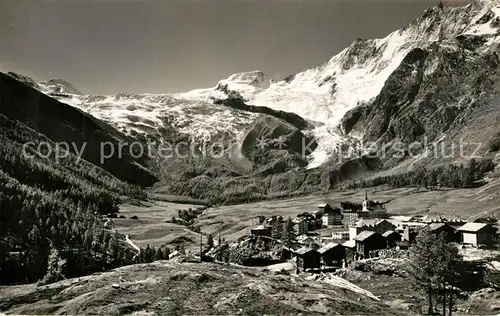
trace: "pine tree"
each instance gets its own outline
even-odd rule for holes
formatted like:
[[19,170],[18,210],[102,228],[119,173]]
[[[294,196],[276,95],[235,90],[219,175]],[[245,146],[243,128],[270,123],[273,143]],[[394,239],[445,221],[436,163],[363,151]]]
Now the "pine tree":
[[158,247],[155,251],[154,260],[163,260],[165,259],[164,256],[163,252],[161,248],[162,247]]
[[409,258],[409,274],[416,288],[425,292],[428,298],[428,313],[433,314],[433,287],[436,282],[438,277],[436,269],[440,262],[440,258],[439,249],[443,249],[440,244],[444,243],[444,239],[437,237],[426,229],[424,229],[417,235],[416,242],[410,249]]
[[416,288],[425,291],[428,297],[428,313],[433,313],[433,306],[432,297],[434,292],[438,290],[442,297],[441,299],[443,314],[445,316],[447,303],[450,315],[452,310],[454,298],[456,296],[454,286],[459,283],[463,275],[463,259],[460,255],[457,247],[453,244],[446,242],[442,234],[437,236],[424,228],[417,237],[417,241],[410,249],[410,265],[409,274]]
[[284,244],[287,247],[291,247],[295,241],[296,240],[296,236],[293,223],[291,218],[290,217],[286,220],[285,225],[283,240]]
[[278,240],[282,240],[283,236],[283,223],[277,218],[275,218],[273,222],[271,233],[272,234],[272,238]]
[[208,249],[210,249],[214,247],[214,242],[212,234],[209,234],[207,238],[207,245]]
[[151,248],[149,244],[147,244],[146,248],[144,250],[144,262],[152,262],[154,258],[154,253]]
[[441,256],[440,262],[436,268],[439,281],[438,282],[442,296],[442,300],[443,315],[446,314],[447,303],[448,305],[449,315],[451,316],[456,295],[455,287],[463,280],[465,270],[463,258],[460,254],[458,249],[454,244],[446,243],[441,243],[438,251]]
[[48,260],[47,265],[47,272],[44,277],[40,282],[40,284],[47,284],[56,282],[61,280],[65,278],[64,277],[62,273],[61,260],[59,256],[59,253],[57,249],[53,247],[51,250]]

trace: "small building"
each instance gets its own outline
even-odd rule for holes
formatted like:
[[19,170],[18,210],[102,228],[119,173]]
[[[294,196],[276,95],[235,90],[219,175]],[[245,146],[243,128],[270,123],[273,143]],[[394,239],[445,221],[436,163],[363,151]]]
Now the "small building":
[[276,216],[273,216],[266,219],[266,221],[267,225],[268,225],[272,226],[276,221],[280,223],[284,223],[284,220],[282,216],[280,215]]
[[448,225],[445,223],[431,223],[423,228],[428,230],[432,233],[437,236],[439,235],[443,235],[445,241],[448,242],[454,242],[459,240],[457,237],[456,230],[452,227]]
[[401,242],[402,238],[402,236],[398,233],[392,230],[390,230],[385,232],[381,235],[386,239],[386,243],[388,248],[393,248],[397,246],[397,243]]
[[332,236],[331,239],[334,240],[339,241],[343,241],[348,240],[350,235],[349,236],[349,231],[339,231],[337,232],[332,232]]
[[431,215],[426,215],[421,218],[420,221],[424,223],[430,224],[431,223],[443,223],[447,221],[447,219],[441,215],[439,214],[429,214]]
[[457,229],[467,223],[466,221],[457,217],[453,218],[451,218],[445,223],[447,224],[455,229]]
[[406,223],[407,223],[418,220],[416,216],[406,215],[394,215],[389,218],[399,222],[403,225]]
[[281,252],[280,255],[281,259],[285,260],[289,260],[289,259],[293,258],[295,251],[293,247],[288,247],[284,246],[281,248]]
[[379,233],[372,231],[363,231],[355,237],[356,247],[356,252],[364,256],[364,257],[368,257],[370,251],[382,249],[386,248],[386,241],[384,237]]
[[309,221],[303,218],[294,218],[292,221],[294,230],[297,235],[301,235],[306,234],[309,230]]
[[320,211],[322,215],[333,210],[332,206],[331,205],[327,203],[323,203],[323,204],[318,205],[319,211]]
[[262,215],[259,215],[255,217],[256,226],[257,225],[263,225],[265,223],[266,219],[266,217]]
[[271,237],[272,227],[270,226],[264,225],[260,225],[251,229],[251,234],[255,236],[262,236]]
[[385,208],[385,203],[384,203],[377,201],[368,200],[368,196],[366,190],[365,192],[365,199],[362,204],[362,212],[367,212],[369,218],[386,218],[387,216],[387,211]]
[[410,244],[414,243],[418,234],[418,233],[422,227],[420,226],[405,226],[403,232],[403,241],[405,241],[409,243]]
[[339,265],[346,258],[346,254],[345,249],[341,244],[335,243],[330,243],[318,249],[318,251],[321,257],[323,265],[332,266],[335,264]]
[[356,211],[347,211],[347,210],[343,212],[343,224],[348,227],[354,225],[361,219],[370,217],[368,212]]
[[346,254],[346,259],[348,259],[353,260],[356,252],[356,242],[353,240],[349,240],[345,242],[341,245],[344,247]]
[[298,243],[306,245],[311,245],[311,244],[316,242],[316,240],[310,236],[307,235],[307,234],[298,235],[296,239]]
[[494,240],[495,230],[490,224],[484,223],[468,223],[457,229],[462,235],[462,242],[465,244],[470,244],[475,246],[484,245],[488,246],[492,244]]
[[310,221],[310,230],[321,229],[323,226],[323,221],[322,216],[323,218],[324,211],[323,209],[319,209],[319,210],[313,212],[312,214],[314,218],[314,220],[312,221]]
[[304,271],[308,270],[309,269],[316,269],[320,268],[321,261],[321,257],[318,251],[311,248],[306,247],[302,247],[295,251],[295,253],[297,260],[297,268],[300,269],[300,268]]
[[365,231],[373,231],[382,234],[387,231],[391,230],[395,230],[396,226],[389,221],[385,219],[362,219],[356,223],[356,225],[349,228],[349,238],[354,239],[360,232]]
[[474,220],[474,223],[485,223],[494,225],[499,221],[496,218],[492,217],[481,217]]
[[343,224],[342,219],[342,214],[340,210],[341,209],[338,209],[334,211],[329,213],[325,213],[322,218],[323,223],[323,227],[329,227],[333,226],[342,225]]
[[324,212],[323,209],[319,209],[317,210],[312,212],[313,217],[315,217],[315,219],[321,219]]

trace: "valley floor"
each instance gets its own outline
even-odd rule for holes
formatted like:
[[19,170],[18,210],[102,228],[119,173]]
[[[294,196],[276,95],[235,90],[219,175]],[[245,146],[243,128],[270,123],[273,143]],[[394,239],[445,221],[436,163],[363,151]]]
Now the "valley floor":
[[[440,214],[460,217],[464,219],[492,216],[500,217],[500,180],[497,179],[480,188],[472,189],[447,189],[431,190],[415,187],[409,187],[389,190],[376,188],[368,188],[368,195],[370,199],[382,201],[392,200],[385,206],[390,214]],[[365,190],[343,192],[331,192],[323,194],[245,204],[216,207],[205,210],[202,215],[195,220],[194,226],[199,226],[203,235],[212,234],[214,238],[219,236],[229,241],[250,234],[250,229],[256,225],[256,217],[260,215],[268,216],[275,215],[281,215],[285,217],[293,217],[303,212],[311,212],[316,210],[319,204],[326,203],[335,206],[339,205],[341,201],[349,201],[361,203],[364,198]],[[139,206],[128,204],[121,205],[120,211],[127,219],[115,219],[116,230],[128,234],[133,242],[140,246],[152,245],[159,246],[166,244],[173,248],[177,244],[184,243],[187,250],[198,251],[199,243],[199,234],[192,232],[182,225],[170,223],[171,219],[178,216],[177,210],[196,209],[198,205],[181,204],[159,201],[143,203]],[[138,220],[128,219],[133,215],[138,216]]]

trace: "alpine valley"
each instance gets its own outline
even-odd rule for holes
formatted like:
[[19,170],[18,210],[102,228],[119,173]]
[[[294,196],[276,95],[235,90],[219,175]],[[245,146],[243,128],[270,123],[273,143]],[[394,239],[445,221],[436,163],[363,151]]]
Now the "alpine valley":
[[[380,39],[359,39],[321,65],[281,78],[273,78],[258,70],[233,74],[209,87],[173,94],[143,94],[87,95],[62,78],[38,82],[26,74],[0,73],[0,284],[32,283],[0,288],[0,311],[37,314],[68,313],[126,314],[149,309],[161,314],[257,314],[271,312],[277,314],[401,314],[402,291],[412,303],[424,299],[415,297],[399,267],[372,267],[370,262],[343,278],[330,274],[294,278],[289,271],[246,268],[232,264],[223,266],[159,261],[168,257],[160,247],[175,244],[196,251],[203,237],[224,236],[230,241],[248,242],[244,234],[260,215],[296,216],[326,197],[339,204],[347,197],[361,200],[369,189],[400,215],[433,212],[479,218],[498,214],[500,179],[500,0],[476,0],[462,8],[440,4],[429,8],[411,23]],[[498,308],[493,292],[479,293],[492,301],[491,311]],[[370,288],[371,293],[345,280],[350,279]],[[469,303],[471,311],[481,311],[481,304]],[[360,269],[374,273],[366,279]],[[154,264],[132,265],[157,260]]]
[[[55,79],[37,83],[28,77],[12,73],[7,74],[18,81],[13,86],[27,85],[41,94],[31,91],[32,104],[44,95],[91,115],[125,139],[153,144],[155,149],[162,144],[193,143],[201,152],[190,159],[154,154],[140,162],[158,182],[140,176],[136,182],[148,186],[155,182],[152,192],[188,196],[217,203],[237,203],[334,189],[346,181],[375,176],[380,173],[393,175],[422,167],[431,168],[444,164],[461,163],[464,157],[491,159],[500,145],[497,100],[498,90],[500,7],[496,1],[483,1],[460,7],[431,7],[410,24],[381,39],[358,39],[324,64],[281,79],[271,79],[261,71],[241,72],[219,81],[214,87],[173,94],[148,94],[84,95],[65,80]],[[448,149],[459,142],[465,145],[465,154],[451,158],[425,154],[437,142]],[[395,159],[393,143],[406,144],[417,144],[410,153],[408,147]],[[2,110],[14,105],[16,94],[2,95]],[[216,158],[208,157],[203,150],[216,142],[220,153]],[[10,81],[2,74],[2,90],[5,94],[5,83]],[[103,166],[118,177],[119,171]],[[367,143],[381,145],[368,148]]]

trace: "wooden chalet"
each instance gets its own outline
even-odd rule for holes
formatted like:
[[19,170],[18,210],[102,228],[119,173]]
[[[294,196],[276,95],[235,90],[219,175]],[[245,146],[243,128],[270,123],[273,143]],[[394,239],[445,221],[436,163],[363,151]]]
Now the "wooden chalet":
[[493,244],[497,230],[491,224],[483,223],[467,223],[458,229],[462,236],[462,242],[466,244],[470,244],[476,247],[482,245],[489,246]]
[[364,257],[368,257],[370,251],[382,249],[386,248],[386,241],[384,237],[380,234],[376,232],[370,231],[363,231],[354,238],[356,245],[356,252],[364,256]]
[[392,248],[396,247],[398,242],[401,242],[402,238],[402,236],[398,233],[392,230],[390,230],[385,232],[381,235],[385,238],[386,242],[388,248]]
[[305,271],[309,269],[319,269],[320,267],[321,261],[321,257],[319,252],[318,251],[308,247],[303,247],[295,251],[295,253],[297,260],[297,268],[302,270]]
[[340,265],[342,262],[346,257],[346,251],[344,247],[340,244],[336,243],[330,243],[320,248],[318,251],[321,257],[322,261],[323,264],[329,266],[336,265],[334,264]]
[[461,240],[458,238],[460,238],[455,229],[449,225],[445,223],[431,223],[426,226],[423,228],[430,231],[431,233],[437,235],[435,236],[441,235],[443,236],[446,242],[455,242]]

